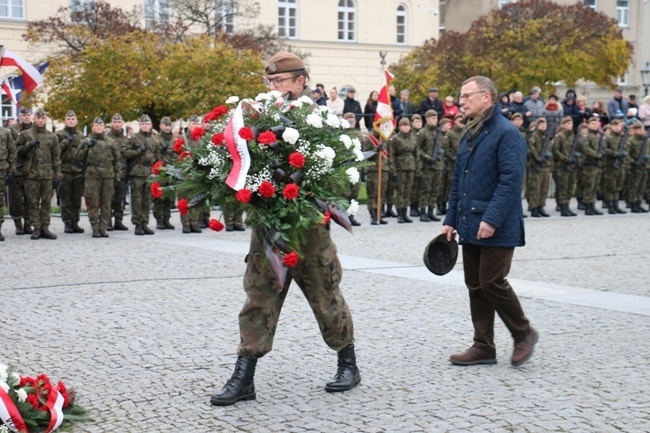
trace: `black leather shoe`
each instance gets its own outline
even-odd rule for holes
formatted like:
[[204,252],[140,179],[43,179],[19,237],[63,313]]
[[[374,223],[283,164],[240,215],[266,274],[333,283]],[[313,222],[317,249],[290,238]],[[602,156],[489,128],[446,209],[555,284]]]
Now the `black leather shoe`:
[[354,344],[351,344],[338,353],[338,367],[337,372],[333,378],[325,385],[325,390],[330,393],[335,392],[341,392],[349,390],[353,388],[360,383],[361,380],[358,368],[356,364],[356,358],[354,350]]
[[239,356],[237,360],[233,374],[221,390],[211,396],[210,403],[217,406],[226,406],[234,404],[238,401],[255,400],[256,396],[254,384],[254,376],[257,358],[253,356]]

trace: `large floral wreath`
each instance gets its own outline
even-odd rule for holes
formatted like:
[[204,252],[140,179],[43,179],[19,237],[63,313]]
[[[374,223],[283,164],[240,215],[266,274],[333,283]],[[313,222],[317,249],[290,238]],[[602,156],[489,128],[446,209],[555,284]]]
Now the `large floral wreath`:
[[[151,186],[154,197],[180,192],[180,196],[189,198],[179,200],[178,207],[181,213],[187,212],[189,207],[205,204],[222,206],[231,211],[245,211],[247,224],[259,230],[268,249],[267,256],[270,262],[279,261],[282,266],[294,266],[300,259],[306,232],[333,221],[350,230],[349,214],[353,214],[359,206],[355,201],[349,202],[344,198],[350,185],[359,181],[358,167],[365,164],[360,141],[351,130],[348,122],[337,117],[325,107],[315,106],[310,98],[304,96],[294,101],[285,101],[277,91],[259,94],[254,100],[231,97],[225,102],[235,108],[218,106],[205,116],[204,123],[210,122],[208,130],[198,127],[191,132],[191,139],[200,141],[198,146],[190,147],[184,138],[178,138],[173,147],[179,155],[179,163],[173,167],[166,167],[159,163],[154,168],[155,179]],[[224,224],[214,219],[209,226],[215,230],[221,230]]]

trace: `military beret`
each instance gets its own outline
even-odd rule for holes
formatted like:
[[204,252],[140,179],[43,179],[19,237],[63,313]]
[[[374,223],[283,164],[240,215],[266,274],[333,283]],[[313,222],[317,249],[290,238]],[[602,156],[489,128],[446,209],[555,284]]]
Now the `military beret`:
[[417,120],[416,119],[421,121],[422,119],[422,117],[418,114],[416,113],[411,116],[411,121]]
[[32,110],[28,107],[21,107],[19,111],[19,114],[23,114],[24,115],[28,114],[32,114]]
[[574,121],[572,120],[574,119],[570,116],[564,116],[561,121],[561,124],[565,124],[566,123]]
[[302,71],[306,70],[304,63],[299,57],[292,53],[282,51],[273,55],[268,61],[265,69],[266,75],[272,75],[281,73]]
[[536,122],[539,124],[540,123],[547,123],[546,119],[543,117],[539,117],[541,118],[538,118]]
[[163,125],[172,125],[172,122],[170,118],[166,116],[160,120],[160,124]]
[[355,114],[351,112],[346,112],[343,116],[343,118],[347,120],[348,119],[356,119]]
[[429,243],[425,249],[423,259],[425,265],[429,271],[436,275],[441,276],[446,274],[452,270],[456,263],[458,254],[458,245],[456,241],[457,240],[447,241],[447,234],[440,234]]
[[622,119],[613,119],[610,123],[610,125],[617,125],[621,124],[621,125],[625,123]]
[[193,114],[189,116],[188,121],[189,122],[200,122],[200,119],[198,115],[194,114]]
[[46,117],[46,114],[43,108],[40,107],[35,110],[34,115],[36,117]]
[[595,122],[593,121],[599,122],[600,120],[598,116],[593,116],[589,118],[587,123],[588,123]]
[[120,115],[122,114],[117,113],[112,116],[112,120],[123,120],[122,116]]
[[139,120],[139,122],[143,123],[146,122],[151,122],[151,118],[146,114],[142,114],[142,115]]
[[438,117],[438,115],[436,111],[432,109],[430,109],[425,112],[425,118],[436,117]]
[[523,115],[522,117],[521,113],[515,113],[511,115],[510,120],[516,120],[514,119],[519,118],[523,119]]
[[66,113],[65,117],[67,118],[71,117],[75,118],[77,117],[74,111],[72,110],[70,110]]
[[399,126],[406,125],[410,125],[410,120],[408,118],[404,117],[402,117],[399,121]]
[[644,127],[642,123],[637,121],[638,122],[635,122],[630,125],[630,129],[644,129]]
[[102,118],[98,116],[99,117],[97,117],[93,120],[93,124],[102,124],[103,126],[104,122]]
[[428,92],[430,93],[433,92],[437,92],[440,90],[436,87],[433,87],[429,88]]
[[451,123],[451,120],[447,118],[443,118],[439,123],[440,128],[441,127],[448,123]]
[[463,114],[459,112],[460,113],[458,113],[454,116],[454,120],[463,118],[464,116]]

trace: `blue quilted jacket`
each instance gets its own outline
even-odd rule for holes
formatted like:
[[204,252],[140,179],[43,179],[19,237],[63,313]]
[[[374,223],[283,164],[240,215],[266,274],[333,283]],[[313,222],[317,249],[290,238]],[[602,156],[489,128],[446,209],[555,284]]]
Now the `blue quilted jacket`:
[[[525,237],[521,195],[521,187],[527,152],[526,144],[521,134],[512,123],[495,110],[471,145],[465,135],[460,144],[454,171],[449,207],[444,224],[455,227],[458,233],[458,243],[497,247],[513,247],[525,245]],[[497,228],[491,238],[478,240],[477,236],[479,225],[482,220]]]

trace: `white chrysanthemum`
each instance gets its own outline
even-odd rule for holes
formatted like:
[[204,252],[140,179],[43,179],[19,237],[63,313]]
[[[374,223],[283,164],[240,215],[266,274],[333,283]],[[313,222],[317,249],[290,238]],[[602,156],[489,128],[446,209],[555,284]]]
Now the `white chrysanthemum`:
[[256,101],[260,102],[276,99],[272,96],[271,92],[267,93],[259,93],[255,98]]
[[7,392],[9,391],[9,387],[7,383],[3,381],[0,381],[0,389],[5,390],[3,391]]
[[328,113],[327,116],[326,123],[330,126],[334,128],[336,128],[340,127],[340,122],[339,118],[335,115],[331,113]]
[[363,153],[360,149],[356,148],[353,148],[353,152],[355,155],[355,161],[362,161],[365,159]]
[[306,122],[310,125],[316,128],[322,128],[323,124],[322,122],[322,118],[319,114],[315,113],[310,113],[306,118]]
[[351,125],[346,119],[341,119],[340,122],[342,128],[344,129],[348,129],[352,126]]
[[320,156],[330,161],[333,161],[336,156],[336,153],[333,148],[326,146],[324,146],[318,153]]
[[26,391],[22,388],[16,390],[16,392],[18,399],[19,402],[24,402],[26,401],[28,396]]
[[356,137],[352,139],[352,145],[353,145],[355,149],[361,149],[361,143],[359,139],[359,138]]
[[271,90],[268,94],[273,100],[277,100],[278,98],[282,98],[282,92],[281,92],[277,90]]
[[345,146],[348,149],[352,148],[353,144],[351,139],[348,135],[342,134],[339,138],[339,139]]
[[308,105],[308,106],[314,104],[314,101],[309,97],[305,95],[303,95],[299,97],[297,101],[299,101],[303,104]]
[[352,199],[350,203],[350,205],[346,211],[348,215],[354,215],[359,209],[359,204],[356,200]]
[[355,167],[351,167],[346,170],[346,173],[351,183],[354,184],[358,183],[360,176],[358,169]]
[[237,96],[231,96],[226,100],[226,104],[236,104],[241,99]]
[[300,136],[299,131],[293,128],[286,128],[282,136],[283,140],[284,140],[292,145],[296,143]]

